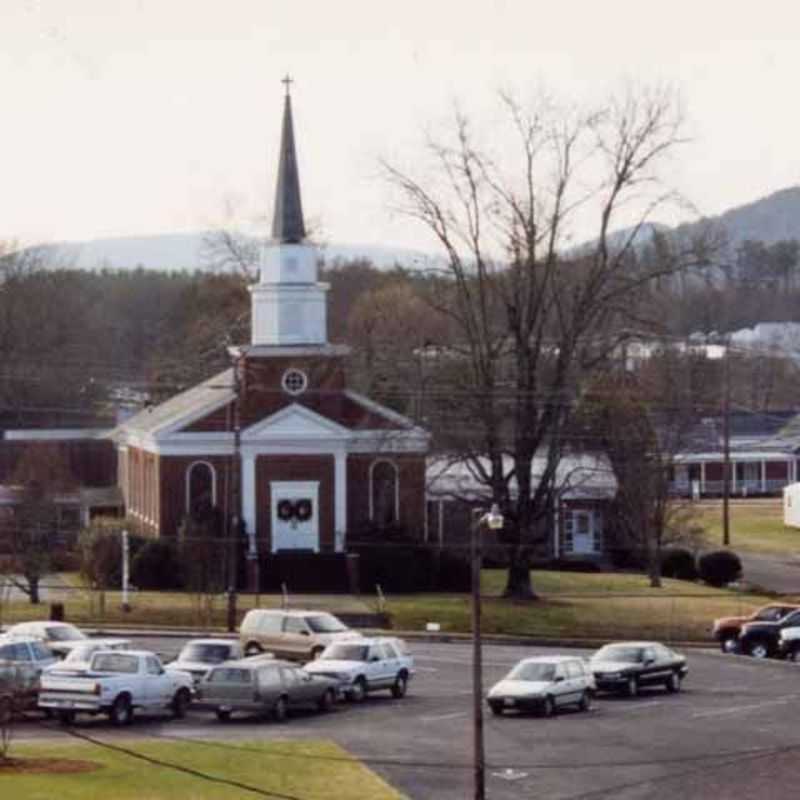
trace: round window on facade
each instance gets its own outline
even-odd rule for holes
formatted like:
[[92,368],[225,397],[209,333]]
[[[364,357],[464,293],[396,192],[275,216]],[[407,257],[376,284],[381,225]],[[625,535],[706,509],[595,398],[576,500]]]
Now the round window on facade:
[[293,368],[286,371],[283,376],[282,385],[286,392],[293,395],[298,395],[302,393],[306,390],[308,382],[307,376],[302,371]]

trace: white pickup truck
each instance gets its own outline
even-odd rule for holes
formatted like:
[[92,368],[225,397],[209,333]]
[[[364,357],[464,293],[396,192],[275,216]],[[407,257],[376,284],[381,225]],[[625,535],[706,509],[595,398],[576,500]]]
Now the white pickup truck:
[[192,698],[193,682],[190,674],[174,670],[166,671],[155,654],[148,651],[101,651],[93,654],[88,670],[76,671],[72,674],[63,672],[42,675],[38,706],[55,713],[64,724],[72,724],[77,713],[107,714],[115,725],[127,725],[132,721],[135,709],[152,710],[169,709],[175,717],[183,717]]

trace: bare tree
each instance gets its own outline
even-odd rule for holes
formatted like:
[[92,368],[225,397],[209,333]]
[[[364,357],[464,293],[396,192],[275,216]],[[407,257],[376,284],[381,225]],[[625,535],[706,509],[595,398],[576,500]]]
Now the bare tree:
[[[384,164],[388,178],[400,194],[402,209],[432,232],[446,256],[446,278],[428,299],[432,307],[448,318],[456,333],[449,349],[459,373],[451,395],[447,418],[458,423],[452,445],[486,488],[487,498],[500,504],[508,521],[511,547],[506,596],[534,597],[529,568],[529,554],[552,503],[556,470],[562,451],[564,429],[585,378],[623,337],[621,324],[649,283],[705,257],[702,253],[671,251],[669,259],[651,263],[636,259],[636,246],[647,220],[658,206],[676,198],[658,182],[658,170],[680,140],[681,114],[675,98],[668,90],[629,92],[588,113],[565,111],[545,100],[530,112],[508,94],[500,99],[516,148],[498,133],[506,158],[496,157],[489,146],[481,146],[466,115],[457,112],[451,141],[429,141],[419,177],[392,164]],[[592,220],[592,243],[567,250],[576,225]],[[532,466],[535,455],[545,460],[543,474],[534,476]],[[612,230],[627,223],[629,227],[619,235]]]
[[78,485],[70,472],[67,462],[58,446],[40,443],[28,447],[24,452],[12,476],[12,483],[19,488],[19,498],[14,508],[14,515],[5,534],[10,538],[13,566],[11,580],[18,589],[28,595],[31,603],[37,605],[40,601],[40,584],[42,579],[51,569],[53,552],[56,545],[54,539],[59,531],[60,505],[64,495],[74,491]]
[[[608,523],[613,558],[618,565],[645,566],[652,588],[660,587],[663,547],[684,535],[687,521],[686,506],[670,495],[671,473],[692,429],[696,418],[690,394],[682,391],[685,383],[669,366],[680,368],[680,362],[667,354],[662,358],[657,356],[661,369],[636,372],[608,372],[598,377],[584,397],[574,423],[582,432],[577,434],[585,449],[602,452],[608,459],[617,481],[618,491],[611,505]],[[658,378],[655,384],[647,379]]]

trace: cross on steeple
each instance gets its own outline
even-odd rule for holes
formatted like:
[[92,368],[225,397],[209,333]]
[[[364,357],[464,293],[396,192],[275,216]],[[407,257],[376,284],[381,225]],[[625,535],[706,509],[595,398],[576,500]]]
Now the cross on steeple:
[[285,85],[285,92],[287,96],[290,94],[290,86],[294,81],[287,72],[281,82]]

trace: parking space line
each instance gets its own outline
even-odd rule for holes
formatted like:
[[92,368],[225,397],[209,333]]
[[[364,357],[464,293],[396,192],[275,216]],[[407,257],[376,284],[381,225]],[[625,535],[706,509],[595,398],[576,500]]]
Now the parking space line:
[[787,695],[785,697],[769,701],[764,701],[760,703],[738,706],[722,709],[717,709],[699,712],[692,715],[693,719],[721,716],[731,715],[778,705],[785,705],[797,698],[797,695]]
[[421,722],[432,722],[465,717],[467,716],[467,712],[459,712],[442,715],[422,717],[420,719]]

